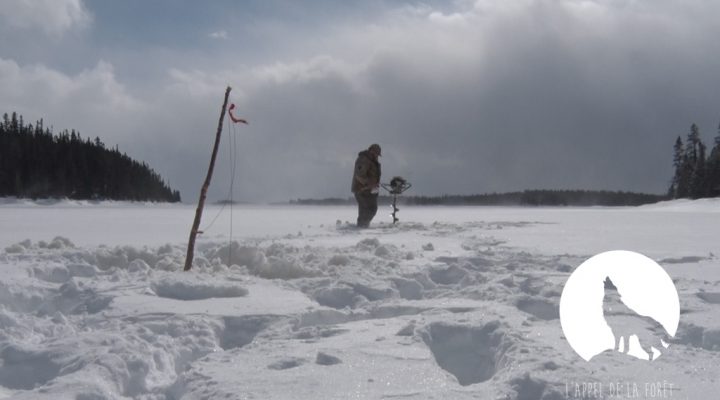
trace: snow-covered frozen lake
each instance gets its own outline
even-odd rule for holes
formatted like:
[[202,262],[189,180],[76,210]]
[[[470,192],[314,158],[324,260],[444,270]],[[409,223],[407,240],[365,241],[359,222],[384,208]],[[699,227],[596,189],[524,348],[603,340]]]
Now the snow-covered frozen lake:
[[[720,391],[720,208],[719,200],[677,201],[639,207],[615,208],[401,207],[399,225],[392,226],[383,208],[369,230],[356,230],[347,222],[355,219],[355,207],[235,206],[232,211],[232,240],[229,208],[198,239],[195,269],[181,273],[194,206],[114,203],[97,204],[62,202],[46,205],[6,199],[0,202],[0,397],[36,399],[76,398],[213,399],[479,398],[533,400],[592,398],[653,398],[702,399]],[[618,249],[640,252],[660,263],[672,278],[681,298],[680,327],[671,348],[656,361],[647,362],[611,350],[586,363],[565,342],[557,313],[563,285],[574,268],[594,254]],[[218,214],[219,206],[206,207],[202,228]],[[576,392],[590,383],[600,386],[603,392]]]

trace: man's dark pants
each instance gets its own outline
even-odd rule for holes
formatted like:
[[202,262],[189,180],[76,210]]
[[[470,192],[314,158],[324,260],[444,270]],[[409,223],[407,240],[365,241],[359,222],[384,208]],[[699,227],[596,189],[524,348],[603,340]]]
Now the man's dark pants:
[[365,192],[359,192],[355,193],[355,197],[358,204],[358,210],[357,227],[369,227],[370,221],[373,219],[377,212],[378,206],[378,194],[367,191]]

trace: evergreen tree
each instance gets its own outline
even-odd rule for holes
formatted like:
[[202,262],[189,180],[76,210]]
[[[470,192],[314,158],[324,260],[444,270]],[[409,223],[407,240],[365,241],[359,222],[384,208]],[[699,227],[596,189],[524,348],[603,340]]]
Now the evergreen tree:
[[707,165],[707,195],[711,197],[716,197],[720,196],[720,124],[718,127],[718,134],[714,140],[714,146],[708,158]]
[[686,192],[686,183],[682,181],[682,175],[685,156],[684,146],[681,138],[679,135],[675,142],[673,154],[673,165],[675,169],[675,172],[668,194],[672,198],[677,198],[682,197],[681,193]]
[[15,132],[19,131],[18,127],[18,123],[17,116],[16,112],[13,112],[11,117],[10,124],[10,130],[15,131]]
[[685,144],[685,152],[683,156],[681,171],[678,184],[677,195],[678,198],[694,197],[694,178],[696,174],[695,170],[697,166],[698,156],[698,144],[700,141],[700,135],[698,126],[693,123],[687,136]]
[[698,155],[698,144],[700,141],[700,135],[698,126],[694,123],[693,123],[687,137],[686,144],[686,155],[690,164],[695,165],[697,161]]
[[706,179],[706,146],[702,141],[698,141],[697,148],[697,158],[693,169],[693,173],[691,178],[690,191],[691,197],[695,199],[705,197],[707,192],[706,187],[707,184]]

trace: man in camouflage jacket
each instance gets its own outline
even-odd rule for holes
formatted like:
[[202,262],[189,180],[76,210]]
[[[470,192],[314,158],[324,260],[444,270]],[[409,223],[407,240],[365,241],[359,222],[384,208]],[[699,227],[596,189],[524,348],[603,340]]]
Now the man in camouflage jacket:
[[369,226],[370,222],[376,214],[378,206],[379,187],[381,174],[381,167],[378,159],[381,155],[381,147],[377,144],[372,144],[368,149],[360,152],[356,161],[354,171],[351,190],[354,194],[358,204],[358,211],[357,226],[364,228]]

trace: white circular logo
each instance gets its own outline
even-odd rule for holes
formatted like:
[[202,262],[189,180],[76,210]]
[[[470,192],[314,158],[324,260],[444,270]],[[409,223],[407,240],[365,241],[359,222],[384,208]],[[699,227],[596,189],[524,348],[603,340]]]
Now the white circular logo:
[[613,350],[645,360],[656,360],[669,345],[669,338],[674,337],[679,323],[680,311],[678,294],[672,280],[662,267],[648,257],[629,251],[609,251],[594,256],[582,263],[571,275],[565,285],[560,302],[560,318],[563,331],[571,347],[586,361],[607,350]]

